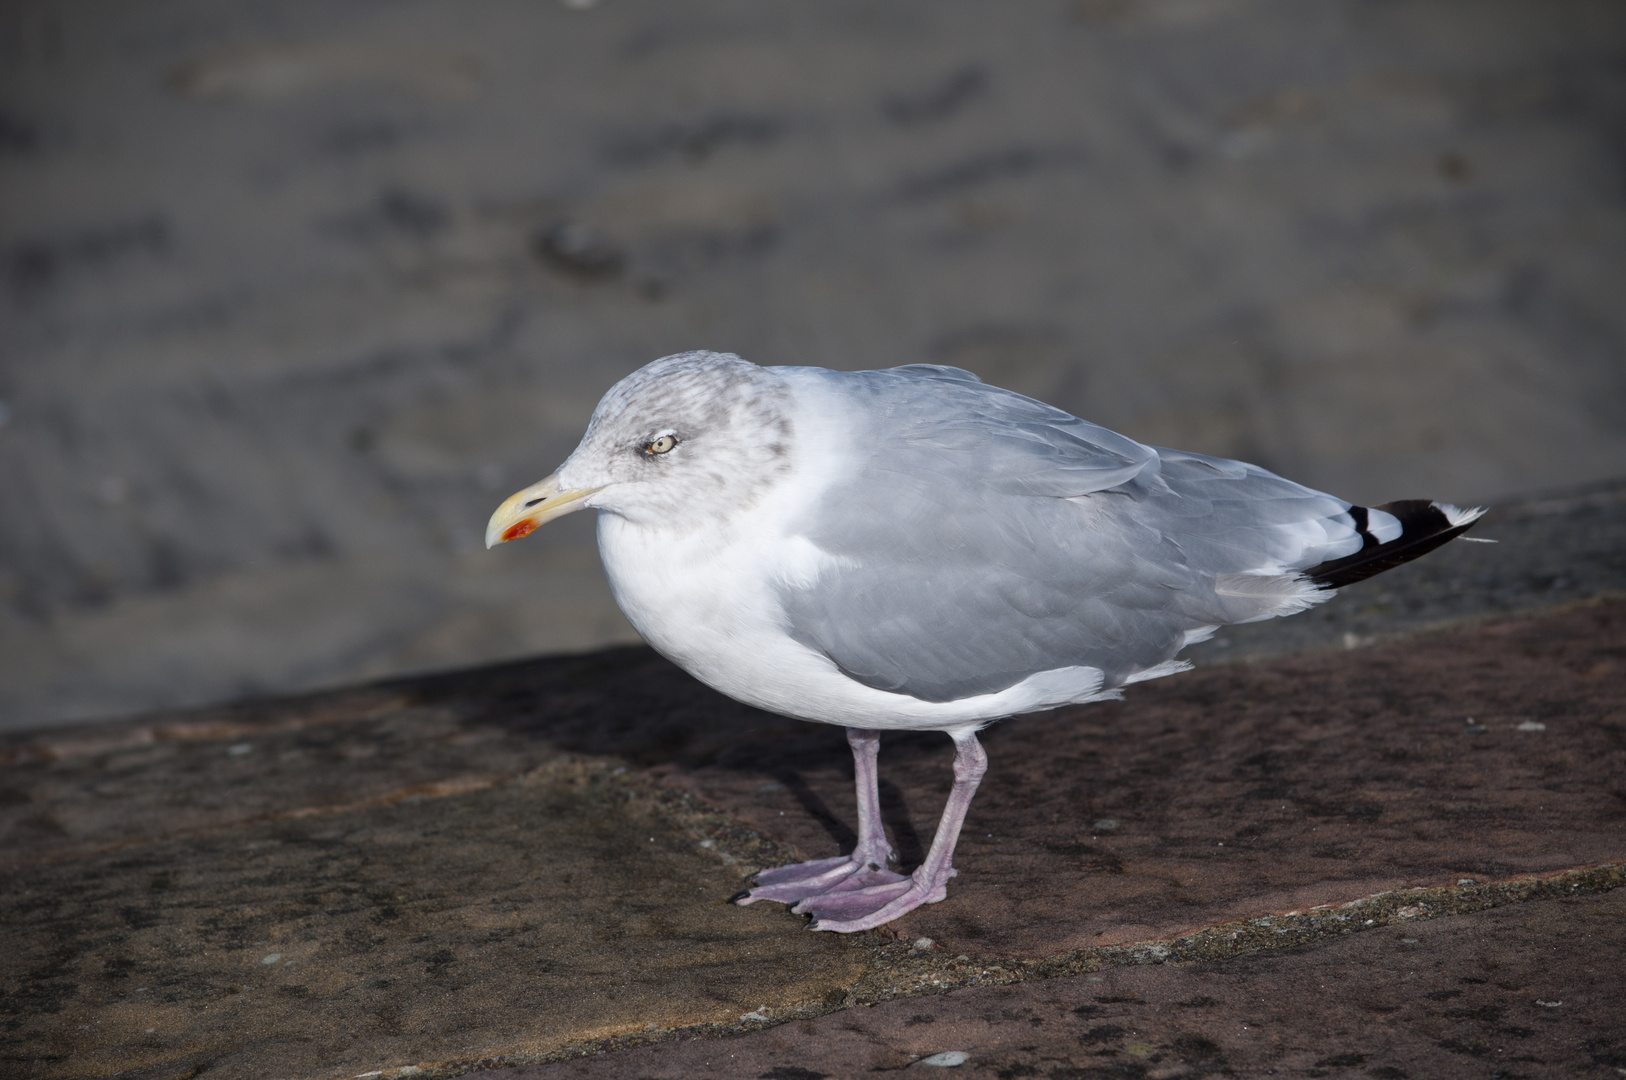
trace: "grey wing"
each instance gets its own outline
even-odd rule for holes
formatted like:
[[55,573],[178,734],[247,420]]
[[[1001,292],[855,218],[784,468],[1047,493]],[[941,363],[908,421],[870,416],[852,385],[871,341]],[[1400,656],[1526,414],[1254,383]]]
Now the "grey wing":
[[[1206,628],[1300,610],[1322,596],[1296,570],[1359,549],[1361,542],[1344,502],[1239,462],[1153,449],[1009,392],[959,382],[946,396],[940,377],[914,372],[868,372],[844,376],[870,397],[869,452],[860,473],[834,491],[804,524],[805,535],[835,559],[811,588],[785,587],[782,599],[790,632],[861,683],[933,702],[1001,691],[1036,673],[1083,664],[1100,669],[1108,689],[1166,661]],[[935,382],[925,394],[908,380]]]
[[[1238,461],[1160,448],[1158,473],[1127,492],[1136,500],[1135,517],[1175,543],[1188,563],[1205,576],[1217,578],[1235,575],[1298,577],[1299,572],[1362,548],[1361,526],[1352,514],[1349,502],[1285,479],[1259,467]],[[1389,524],[1378,523],[1386,538],[1398,534],[1399,524],[1389,517]]]

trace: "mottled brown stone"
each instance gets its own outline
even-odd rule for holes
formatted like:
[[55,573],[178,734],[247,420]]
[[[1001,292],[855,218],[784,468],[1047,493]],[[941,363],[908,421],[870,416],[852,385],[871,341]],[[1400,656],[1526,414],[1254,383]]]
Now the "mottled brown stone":
[[[0,1068],[21,1077],[221,1077],[455,1074],[481,1062],[515,1064],[774,1024],[760,1045],[799,1047],[803,1020],[845,1008],[809,1034],[837,1064],[871,1012],[851,1005],[1019,981],[1015,1001],[1063,999],[1094,974],[1147,1000],[1197,971],[1256,971],[1239,951],[1295,949],[1281,986],[1332,976],[1367,996],[1399,985],[1378,944],[1399,933],[1441,935],[1459,920],[1490,919],[1509,943],[1549,937],[1546,900],[1616,887],[1620,868],[1540,883],[1471,884],[1626,861],[1626,604],[1615,602],[1380,646],[1203,670],[1131,689],[1126,701],[1016,720],[990,730],[991,771],[975,806],[949,898],[870,935],[816,935],[776,904],[737,908],[721,902],[755,865],[834,852],[850,839],[850,774],[841,733],[756,713],[708,691],[644,649],[546,660],[299,698],[0,740]],[[908,1053],[968,1048],[1013,1076],[1067,1069],[1177,1075],[1205,1038],[1231,1068],[1278,1059],[1295,1068],[1358,1053],[1379,1068],[1388,1043],[1333,1043],[1354,1021],[1299,991],[1259,1022],[1303,1032],[1279,1046],[1225,1040],[1170,1004],[1142,1039],[1027,1052],[996,1028],[967,1028],[966,1047],[864,1035],[873,1064],[909,1064]],[[1462,1045],[1465,1062],[1505,1023],[1557,1037],[1550,1061],[1611,1060],[1592,1013],[1554,1011],[1541,1029],[1514,1017],[1513,1003],[1474,999],[1460,1019],[1423,1004],[1394,1047]],[[906,861],[920,857],[946,789],[948,748],[942,737],[896,736],[883,745],[885,815]],[[1615,946],[1581,938],[1582,956],[1526,950],[1530,979],[1577,972]],[[602,1058],[699,1068],[682,1042]],[[1308,909],[1408,886],[1441,887],[1324,911]],[[1168,990],[1178,1002],[1220,990]],[[924,1012],[901,1000],[901,1026]],[[1093,1026],[1131,1026],[1115,1012]]]
[[[1087,975],[912,998],[720,1040],[676,1042],[534,1068],[496,1072],[504,1080],[628,1077],[662,1080],[707,1076],[800,1080],[852,1077],[911,1066],[908,1076],[1125,1080],[1157,1077],[1248,1076],[1372,1077],[1381,1080],[1434,1077],[1613,1077],[1626,1067],[1626,996],[1620,992],[1620,971],[1626,967],[1626,891],[1510,907],[1418,925],[1384,927],[1317,947],[1260,952],[1216,963],[1123,967]],[[915,1061],[956,1050],[968,1057],[956,1071],[941,1073]]]
[[568,752],[618,756],[632,763],[706,758],[719,748],[773,731],[801,730],[805,725],[745,708],[706,689],[645,648],[608,650],[591,656],[547,659],[324,694],[241,704],[189,713],[163,714],[66,730],[0,735],[0,866],[73,857],[166,836],[472,790],[503,782]]
[[778,912],[737,910],[722,903],[739,878],[651,801],[634,799],[594,770],[564,762],[512,782],[439,798],[417,797],[343,812],[321,812],[127,846],[114,852],[13,869],[3,900],[6,1033],[3,1071],[10,1077],[346,1076],[376,1068],[512,1054],[535,1056],[568,1044],[659,1028],[731,1021],[763,1005],[783,1010],[839,994],[862,970],[862,957],[849,943],[805,933]]

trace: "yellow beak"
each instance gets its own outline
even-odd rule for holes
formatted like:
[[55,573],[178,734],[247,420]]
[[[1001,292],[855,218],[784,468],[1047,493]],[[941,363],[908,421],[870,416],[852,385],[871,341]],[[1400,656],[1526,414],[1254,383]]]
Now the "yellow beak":
[[489,520],[485,536],[487,548],[528,535],[544,523],[582,508],[581,500],[603,489],[561,489],[556,473],[535,484],[512,495],[499,506]]

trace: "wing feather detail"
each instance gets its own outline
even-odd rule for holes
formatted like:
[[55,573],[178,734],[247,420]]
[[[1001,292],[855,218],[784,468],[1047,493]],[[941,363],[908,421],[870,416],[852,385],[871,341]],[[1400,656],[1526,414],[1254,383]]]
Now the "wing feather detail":
[[1393,527],[1347,502],[1242,462],[1146,446],[1034,400],[977,382],[965,372],[920,365],[885,371],[820,374],[841,381],[841,394],[866,399],[850,420],[856,454],[850,475],[828,489],[796,529],[825,555],[815,588],[783,581],[780,592],[787,632],[865,685],[938,703],[1002,691],[1047,672],[1087,666],[1103,673],[1090,695],[1182,669],[1174,654],[1221,626],[1303,611],[1331,595],[1322,567],[1351,567],[1382,530],[1402,545],[1410,531],[1405,514],[1387,508]]

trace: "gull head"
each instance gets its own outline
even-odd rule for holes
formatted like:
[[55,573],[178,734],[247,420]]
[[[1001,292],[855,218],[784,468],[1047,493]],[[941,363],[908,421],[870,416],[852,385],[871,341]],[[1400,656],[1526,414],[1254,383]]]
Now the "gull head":
[[657,360],[626,377],[608,391],[595,410],[580,444],[555,473],[507,498],[492,515],[486,531],[487,547],[528,535],[545,522],[585,507],[619,515],[641,526],[687,531],[750,506],[788,467],[793,434],[785,385],[773,373],[727,353],[689,352]]

